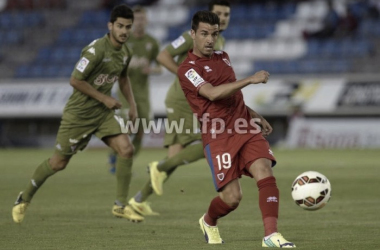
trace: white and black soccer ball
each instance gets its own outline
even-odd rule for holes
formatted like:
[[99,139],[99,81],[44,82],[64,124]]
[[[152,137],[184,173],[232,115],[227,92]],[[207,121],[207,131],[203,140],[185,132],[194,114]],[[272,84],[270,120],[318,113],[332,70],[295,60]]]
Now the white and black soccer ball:
[[307,171],[297,176],[292,185],[292,197],[296,204],[306,210],[317,210],[325,206],[329,200],[331,196],[331,185],[327,177],[320,173],[315,171]]

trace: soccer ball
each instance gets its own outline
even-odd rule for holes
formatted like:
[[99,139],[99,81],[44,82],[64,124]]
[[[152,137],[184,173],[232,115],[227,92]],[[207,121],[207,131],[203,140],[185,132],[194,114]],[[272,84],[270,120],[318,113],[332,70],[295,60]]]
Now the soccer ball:
[[292,185],[292,197],[296,204],[306,210],[317,210],[325,206],[329,200],[331,196],[331,186],[329,180],[322,174],[318,172],[314,171],[308,171],[298,175]]

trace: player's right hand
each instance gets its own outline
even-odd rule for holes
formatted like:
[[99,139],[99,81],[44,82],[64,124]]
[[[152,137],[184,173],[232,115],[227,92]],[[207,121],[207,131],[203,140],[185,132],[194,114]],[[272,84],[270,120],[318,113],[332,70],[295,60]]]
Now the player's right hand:
[[269,72],[262,70],[258,72],[257,72],[253,75],[251,76],[252,82],[252,84],[265,83],[269,80],[269,76],[270,76]]
[[112,97],[108,96],[104,99],[104,101],[103,102],[106,107],[110,109],[119,109],[123,106],[122,105],[119,101]]

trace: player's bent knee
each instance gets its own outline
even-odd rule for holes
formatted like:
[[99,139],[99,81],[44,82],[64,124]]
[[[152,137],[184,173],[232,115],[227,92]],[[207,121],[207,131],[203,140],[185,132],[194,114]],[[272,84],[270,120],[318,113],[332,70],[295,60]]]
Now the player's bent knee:
[[228,193],[224,193],[222,197],[222,199],[225,203],[231,207],[235,207],[235,208],[239,206],[241,199],[242,201],[242,193],[240,192],[230,192]]
[[68,164],[69,160],[70,159],[64,159],[55,157],[51,157],[53,158],[49,159],[49,163],[51,167],[54,171],[60,171],[65,169]]
[[253,162],[250,168],[250,173],[254,176],[256,180],[271,176],[273,176],[272,165],[272,161],[268,159],[264,158],[260,158]]
[[118,155],[122,158],[127,158],[125,159],[131,158],[133,157],[134,151],[134,147],[131,143],[130,145],[121,147],[119,150]]

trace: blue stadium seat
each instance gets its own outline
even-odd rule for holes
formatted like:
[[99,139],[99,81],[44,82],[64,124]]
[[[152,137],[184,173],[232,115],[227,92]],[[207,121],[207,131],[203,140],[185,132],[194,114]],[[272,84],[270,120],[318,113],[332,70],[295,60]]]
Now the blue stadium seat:
[[14,77],[19,78],[26,78],[30,77],[29,70],[30,66],[28,65],[22,65],[18,67],[17,67],[14,73]]
[[101,10],[99,11],[87,11],[83,13],[79,22],[78,25],[82,27],[102,27],[103,25],[109,21],[109,13],[110,12]]

